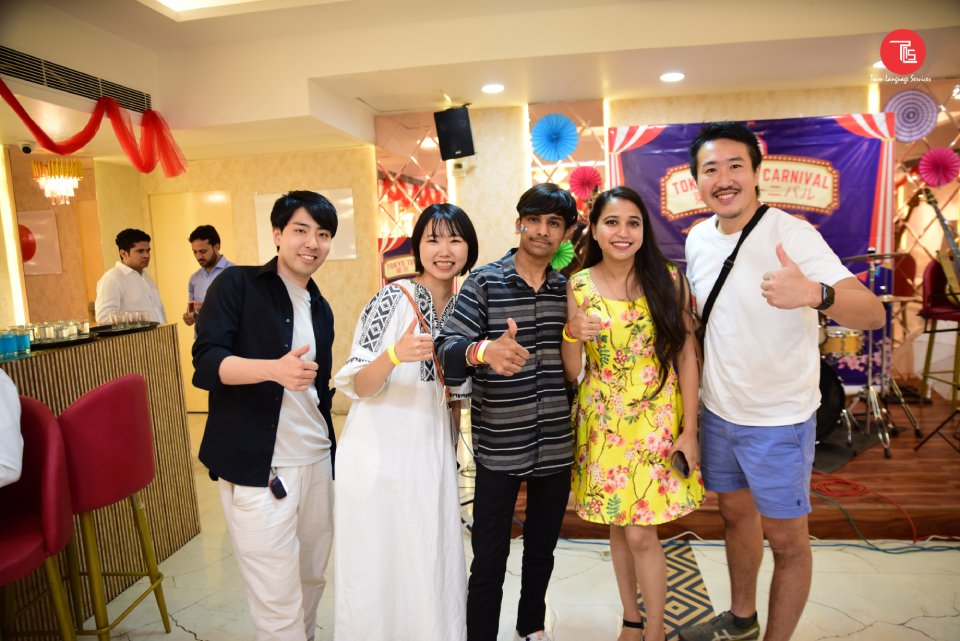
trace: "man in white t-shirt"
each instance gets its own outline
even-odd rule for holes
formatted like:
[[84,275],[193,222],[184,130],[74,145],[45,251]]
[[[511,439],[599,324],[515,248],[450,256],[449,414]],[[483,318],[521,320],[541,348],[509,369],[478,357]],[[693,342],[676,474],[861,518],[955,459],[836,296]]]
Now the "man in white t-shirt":
[[151,255],[150,236],[140,229],[127,228],[118,233],[115,240],[118,248],[119,258],[114,267],[104,273],[97,285],[96,291],[95,312],[96,322],[102,325],[112,322],[109,316],[113,313],[142,311],[147,313],[149,321],[161,323],[166,322],[164,310],[156,284],[145,271],[149,264]]
[[[812,225],[776,208],[768,208],[744,242],[708,318],[704,346],[701,425],[702,472],[707,489],[718,492],[724,526],[732,596],[731,608],[710,622],[681,631],[681,641],[759,640],[760,626],[756,616],[756,587],[765,536],[775,557],[765,641],[789,640],[798,622],[808,596],[812,570],[807,518],[819,390],[818,309],[846,328],[875,329],[884,326],[884,311],[881,302],[848,271]],[[716,214],[691,229],[686,243],[687,273],[701,314],[725,259],[732,253],[746,224],[758,213],[760,149],[755,135],[741,123],[707,123],[690,146],[691,170],[704,203]]]
[[333,392],[330,388],[334,328],[332,311],[312,277],[325,261],[338,225],[336,209],[324,196],[310,191],[293,191],[277,199],[270,216],[277,256],[263,266],[236,266],[223,271],[208,289],[193,349],[194,385],[209,391],[209,413],[198,456],[217,483],[234,551],[244,580],[257,641],[313,641],[315,633],[317,608],[325,586],[325,572],[332,541],[333,461],[336,443],[330,411]]

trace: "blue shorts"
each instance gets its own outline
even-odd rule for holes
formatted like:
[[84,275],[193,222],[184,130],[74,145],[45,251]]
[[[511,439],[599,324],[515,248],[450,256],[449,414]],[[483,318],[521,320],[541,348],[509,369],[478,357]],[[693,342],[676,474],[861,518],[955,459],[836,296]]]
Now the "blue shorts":
[[760,513],[767,517],[784,519],[804,516],[811,511],[809,492],[814,454],[816,417],[815,412],[806,422],[779,426],[745,426],[729,422],[717,416],[704,407],[700,417],[702,475],[707,489],[719,493],[736,491],[745,488],[749,488]]

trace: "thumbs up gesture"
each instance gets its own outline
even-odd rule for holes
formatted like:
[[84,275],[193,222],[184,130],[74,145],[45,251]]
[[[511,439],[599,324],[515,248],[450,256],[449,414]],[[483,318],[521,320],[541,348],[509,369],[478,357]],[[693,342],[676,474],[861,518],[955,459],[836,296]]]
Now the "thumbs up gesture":
[[588,295],[584,295],[583,301],[577,309],[575,314],[569,319],[569,331],[570,337],[583,341],[587,341],[595,339],[603,327],[601,321],[597,316],[588,313],[590,302]]
[[521,370],[529,357],[529,351],[520,345],[516,340],[518,328],[516,322],[511,318],[507,318],[508,329],[498,338],[490,342],[487,346],[483,357],[485,362],[500,375],[509,377]]
[[282,357],[274,361],[274,374],[271,378],[285,388],[294,391],[305,391],[317,376],[318,364],[314,361],[306,361],[301,358],[309,349],[308,344],[299,348],[292,350]]
[[411,323],[394,346],[394,350],[398,359],[402,362],[413,362],[429,360],[432,356],[433,342],[431,337],[426,334],[416,334],[415,330],[418,323],[415,318]]
[[811,306],[816,306],[820,304],[820,285],[806,277],[801,271],[799,267],[787,254],[782,245],[778,244],[775,250],[782,268],[764,274],[761,283],[762,295],[771,306],[781,309],[793,309]]

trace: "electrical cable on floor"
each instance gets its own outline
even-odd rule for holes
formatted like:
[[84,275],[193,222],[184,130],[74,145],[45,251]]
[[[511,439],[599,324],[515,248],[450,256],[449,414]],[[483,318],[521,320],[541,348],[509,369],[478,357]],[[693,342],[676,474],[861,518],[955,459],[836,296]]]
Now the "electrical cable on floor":
[[851,524],[859,537],[865,541],[849,512],[840,506],[838,502],[834,501],[829,497],[840,498],[873,495],[890,503],[901,511],[909,524],[913,533],[912,541],[915,545],[918,541],[918,535],[916,525],[906,510],[897,502],[868,488],[864,485],[854,482],[842,477],[814,469],[814,473],[826,477],[826,481],[811,483],[811,490],[817,495],[840,508]]

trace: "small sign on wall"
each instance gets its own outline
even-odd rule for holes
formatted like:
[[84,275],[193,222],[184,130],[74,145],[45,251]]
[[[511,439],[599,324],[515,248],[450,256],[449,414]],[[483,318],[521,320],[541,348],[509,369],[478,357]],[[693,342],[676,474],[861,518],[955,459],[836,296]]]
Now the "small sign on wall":
[[[327,260],[356,259],[356,241],[352,189],[348,188],[318,189],[311,190],[328,198],[337,210],[338,226]],[[254,196],[259,262],[265,263],[275,257],[276,253],[270,221],[270,214],[274,204],[283,194],[274,192],[273,194],[258,194]]]
[[17,213],[24,275],[34,275],[57,274],[62,273],[62,267],[57,226],[55,213],[51,211],[28,211]]

